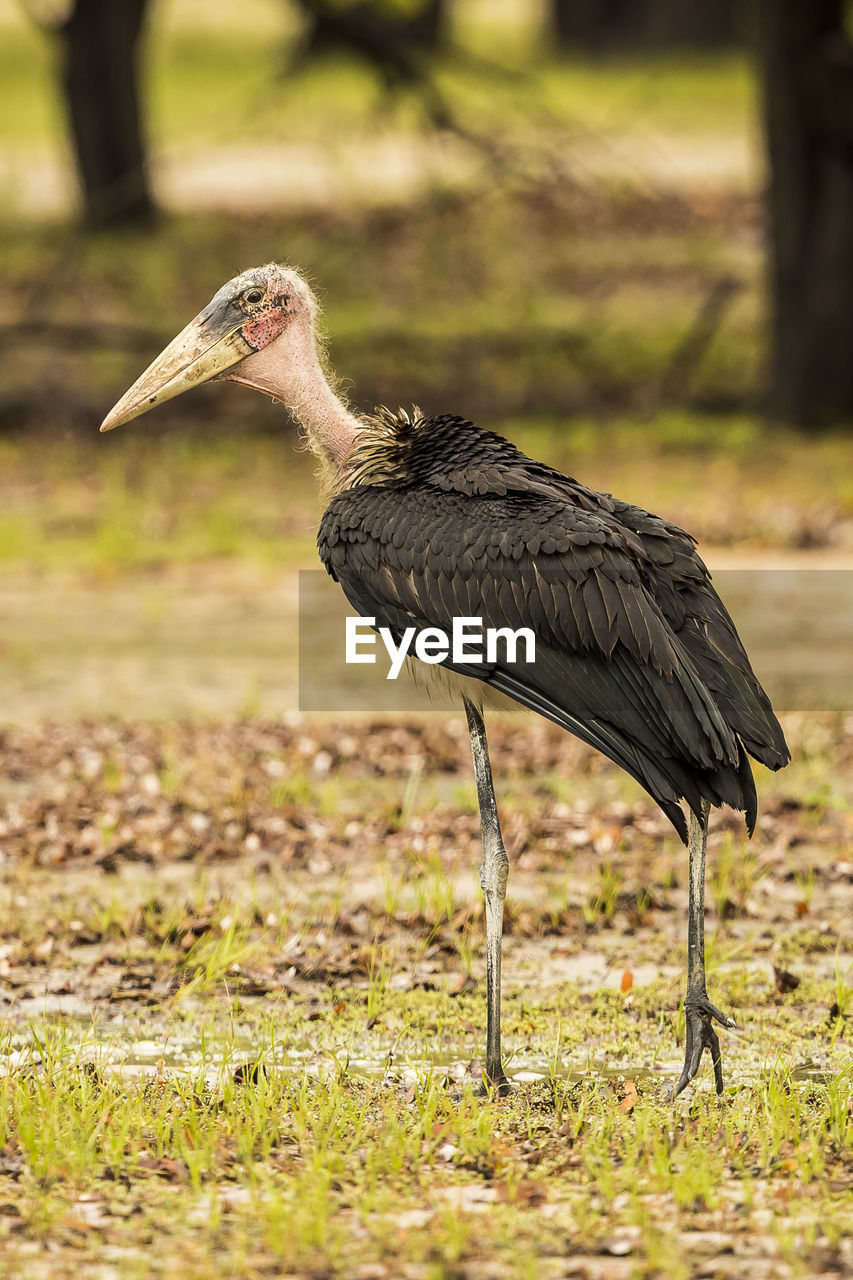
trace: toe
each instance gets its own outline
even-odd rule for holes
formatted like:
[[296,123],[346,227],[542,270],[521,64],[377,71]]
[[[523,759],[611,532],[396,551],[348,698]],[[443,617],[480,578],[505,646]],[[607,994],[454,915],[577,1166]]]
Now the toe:
[[704,1038],[701,1034],[694,1036],[693,1040],[692,1051],[689,1057],[686,1061],[686,1067],[688,1076],[688,1080],[692,1080],[697,1074],[703,1050],[705,1046]]
[[714,1020],[727,1029],[736,1028],[736,1022],[711,1003],[706,994],[703,992],[693,999],[688,998],[685,1004],[685,1008],[696,1012],[705,1019]]
[[723,1080],[720,1043],[719,1038],[713,1027],[709,1027],[709,1048],[711,1055],[714,1073],[716,1094],[721,1095],[724,1089]]

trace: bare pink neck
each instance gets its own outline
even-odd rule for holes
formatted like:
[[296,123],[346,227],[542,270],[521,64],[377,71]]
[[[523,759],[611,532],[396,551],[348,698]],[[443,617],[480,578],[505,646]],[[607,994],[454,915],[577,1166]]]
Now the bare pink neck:
[[321,365],[310,323],[306,320],[295,324],[278,339],[241,362],[230,376],[234,381],[262,392],[283,403],[305,432],[310,447],[326,462],[339,468],[344,466],[362,429],[361,424],[331,388]]

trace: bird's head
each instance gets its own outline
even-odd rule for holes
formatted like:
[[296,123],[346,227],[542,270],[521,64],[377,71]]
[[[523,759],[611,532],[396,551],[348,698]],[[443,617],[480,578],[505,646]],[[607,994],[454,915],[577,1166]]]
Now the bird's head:
[[295,270],[274,263],[246,271],[228,282],[151,364],[108,414],[100,428],[104,432],[129,422],[155,406],[211,379],[232,380],[273,395],[280,394],[278,369],[289,357],[296,361],[306,359],[313,346],[314,299],[310,289]]

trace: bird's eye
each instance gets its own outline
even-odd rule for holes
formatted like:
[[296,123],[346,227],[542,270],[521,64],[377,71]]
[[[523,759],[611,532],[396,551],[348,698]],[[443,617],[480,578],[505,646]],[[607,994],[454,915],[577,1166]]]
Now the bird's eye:
[[262,290],[258,288],[255,288],[248,290],[244,296],[246,302],[253,305],[259,303],[263,300],[264,294]]

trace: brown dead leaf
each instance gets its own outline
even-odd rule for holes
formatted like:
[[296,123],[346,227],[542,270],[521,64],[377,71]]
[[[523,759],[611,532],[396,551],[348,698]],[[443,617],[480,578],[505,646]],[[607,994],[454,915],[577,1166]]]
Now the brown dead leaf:
[[55,939],[51,936],[49,936],[41,942],[32,947],[32,956],[35,962],[45,962],[51,958],[55,947]]
[[626,968],[623,972],[620,986],[623,993],[630,991],[633,985],[633,974],[630,969]]
[[169,1158],[160,1158],[144,1154],[138,1158],[136,1165],[137,1171],[153,1176],[161,1177],[169,1181],[180,1181],[182,1170],[178,1162]]
[[450,928],[456,931],[462,930],[465,926],[477,922],[482,916],[484,912],[483,899],[478,897],[461,907],[450,919],[448,923]]
[[97,1224],[85,1220],[76,1215],[68,1214],[62,1220],[62,1225],[68,1230],[84,1233],[92,1230]]
[[533,916],[531,912],[515,909],[505,911],[504,926],[504,935],[512,935],[531,936],[534,926]]
[[631,1111],[639,1099],[636,1085],[633,1079],[626,1079],[625,1084],[625,1093],[620,1105],[620,1111],[627,1113]]
[[774,965],[774,974],[776,987],[777,991],[783,994],[789,993],[797,989],[801,983],[801,979],[791,972]]
[[477,989],[477,981],[469,974],[464,972],[454,976],[449,980],[447,990],[448,994],[452,997],[457,997],[462,994],[470,993]]
[[542,1183],[524,1179],[516,1184],[511,1186],[506,1183],[500,1183],[497,1188],[499,1198],[503,1201],[521,1205],[537,1206],[547,1201],[547,1189]]

